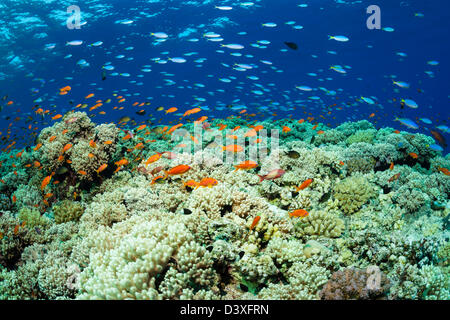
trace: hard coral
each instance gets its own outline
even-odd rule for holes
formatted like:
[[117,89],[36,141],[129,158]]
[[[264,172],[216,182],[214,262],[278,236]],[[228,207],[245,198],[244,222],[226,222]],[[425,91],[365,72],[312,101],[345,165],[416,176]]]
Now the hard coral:
[[360,210],[363,205],[372,197],[375,195],[375,191],[369,182],[364,176],[355,175],[345,179],[336,185],[334,191],[334,196],[339,202],[339,206],[342,211],[347,214],[352,214]]
[[383,298],[389,288],[389,281],[384,274],[378,267],[372,266],[365,269],[348,268],[334,272],[329,280],[320,292],[320,296],[322,300],[369,300]]

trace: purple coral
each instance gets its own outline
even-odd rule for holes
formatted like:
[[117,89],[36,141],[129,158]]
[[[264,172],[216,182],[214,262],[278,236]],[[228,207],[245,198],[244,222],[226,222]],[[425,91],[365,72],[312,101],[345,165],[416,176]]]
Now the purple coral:
[[348,268],[334,272],[319,294],[322,300],[364,300],[379,299],[384,297],[389,288],[389,281],[383,272],[376,266],[370,266],[365,269]]

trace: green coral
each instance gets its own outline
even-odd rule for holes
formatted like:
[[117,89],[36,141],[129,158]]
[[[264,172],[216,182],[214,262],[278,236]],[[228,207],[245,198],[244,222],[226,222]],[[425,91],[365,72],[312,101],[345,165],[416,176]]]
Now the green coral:
[[354,175],[343,180],[336,185],[334,189],[334,197],[338,200],[338,204],[340,208],[344,213],[348,214],[352,214],[360,210],[363,205],[372,197],[375,195],[374,189],[369,182],[364,176]]
[[53,206],[54,217],[57,224],[59,224],[71,221],[78,221],[84,212],[84,206],[78,202],[68,200],[64,200],[59,203]]
[[19,220],[25,222],[26,226],[30,227],[30,228],[47,226],[50,222],[50,220],[46,217],[41,215],[41,214],[38,209],[34,208],[26,207],[24,207],[19,210],[18,217]]
[[323,236],[332,238],[339,237],[344,229],[345,226],[343,220],[338,217],[334,214],[330,213],[326,211],[312,211],[306,218],[302,219],[300,217],[299,221],[295,225],[295,233],[297,237],[301,237],[307,235],[312,235]]
[[369,129],[369,130],[358,131],[349,137],[348,137],[346,141],[349,145],[351,144],[363,142],[371,144],[374,140],[376,132],[377,131],[373,129]]

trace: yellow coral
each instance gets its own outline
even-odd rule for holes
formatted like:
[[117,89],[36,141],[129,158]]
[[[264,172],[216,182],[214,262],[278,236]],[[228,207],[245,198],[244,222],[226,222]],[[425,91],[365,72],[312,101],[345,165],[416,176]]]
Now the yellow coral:
[[360,210],[363,205],[375,194],[374,188],[373,188],[365,177],[358,175],[354,175],[343,180],[336,185],[334,191],[334,197],[339,201],[338,205],[343,212],[347,214],[352,214]]
[[307,235],[314,235],[330,237],[339,237],[344,229],[344,224],[343,220],[337,217],[337,216],[326,211],[313,211],[305,218],[301,219],[296,223],[295,228],[296,236],[301,237]]

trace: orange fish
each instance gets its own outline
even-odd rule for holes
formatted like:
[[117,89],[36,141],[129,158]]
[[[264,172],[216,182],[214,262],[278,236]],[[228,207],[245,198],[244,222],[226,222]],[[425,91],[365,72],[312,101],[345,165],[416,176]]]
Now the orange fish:
[[118,160],[120,161],[115,162],[116,166],[120,167],[121,166],[127,165],[129,163],[127,159],[123,158],[125,159]]
[[146,125],[144,124],[140,126],[135,130],[140,131],[146,128]]
[[96,143],[92,140],[90,140],[89,145],[90,147],[95,148],[96,148]]
[[145,163],[147,165],[157,161],[161,158],[162,154],[163,153],[157,153],[157,154],[150,156]]
[[53,172],[52,174],[44,178],[41,184],[41,190],[44,190],[45,188],[50,182],[53,175]]
[[126,135],[121,139],[126,140],[127,140],[131,138],[132,138],[131,134],[128,134]]
[[217,180],[213,178],[207,178],[209,177],[205,178],[204,178],[199,182],[197,187],[196,188],[202,187],[206,187],[210,188],[218,184],[218,182]]
[[222,150],[224,151],[231,152],[241,152],[245,149],[242,146],[238,145],[229,145],[227,146],[222,146]]
[[62,118],[62,115],[60,114],[58,114],[56,115],[51,118],[52,120],[56,120]]
[[17,235],[18,234],[20,225],[16,225],[14,229],[14,235]]
[[65,145],[62,151],[62,153],[64,153],[69,150],[72,146],[73,145],[69,143]]
[[151,182],[151,185],[155,184],[158,180],[163,179],[165,178],[162,176],[158,176],[154,178],[153,178]]
[[186,173],[191,168],[190,166],[181,164],[181,165],[176,166],[172,168],[165,172],[166,174],[166,178],[170,175],[178,175]]
[[94,94],[92,93],[88,95],[84,98],[87,99],[94,97]]
[[446,168],[440,167],[437,169],[446,175],[446,176],[450,176],[450,171]]
[[189,180],[189,181],[183,183],[184,188],[185,187],[188,187],[193,188],[198,187],[198,183],[197,182],[193,180]]
[[111,145],[113,142],[110,140],[106,141],[103,143],[106,145]]
[[42,143],[38,143],[33,150],[35,151],[39,150],[42,146]]
[[234,166],[236,168],[235,171],[240,170],[248,170],[256,168],[258,165],[258,163],[250,160],[248,160]]
[[414,159],[418,159],[418,155],[416,153],[412,152],[408,154]]
[[401,173],[398,173],[396,174],[389,179],[388,182],[392,182],[396,180],[400,177]]
[[87,175],[87,172],[83,170],[79,170],[78,173],[80,173],[82,175]]
[[54,141],[56,138],[56,136],[51,136],[49,139],[50,142]]
[[169,109],[165,111],[167,113],[165,114],[172,113],[178,110],[176,107],[171,107],[173,108],[169,108]]
[[96,156],[92,153],[89,153],[88,156],[89,158],[93,158]]
[[15,195],[13,195],[12,200],[13,203],[16,203],[17,199]]
[[98,173],[102,172],[103,171],[107,168],[108,165],[107,164],[103,164],[95,171]]
[[309,185],[315,180],[311,178],[306,180],[298,187],[296,187],[296,191],[299,192],[297,191],[303,190],[309,186]]
[[282,132],[285,133],[292,131],[290,130],[292,129],[286,126],[283,126],[282,128]]
[[309,215],[308,211],[307,211],[303,209],[296,209],[298,210],[294,210],[294,211],[289,213],[289,216],[292,217],[297,217],[304,218],[308,216]]
[[183,114],[183,117],[193,114],[200,112],[202,110],[199,108],[196,108],[188,110]]
[[261,218],[260,216],[256,216],[253,220],[253,221],[250,227],[250,230],[253,230],[256,226],[260,220]]
[[394,168],[394,162],[391,162],[389,169],[392,171]]

